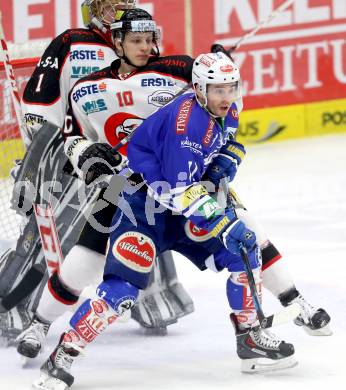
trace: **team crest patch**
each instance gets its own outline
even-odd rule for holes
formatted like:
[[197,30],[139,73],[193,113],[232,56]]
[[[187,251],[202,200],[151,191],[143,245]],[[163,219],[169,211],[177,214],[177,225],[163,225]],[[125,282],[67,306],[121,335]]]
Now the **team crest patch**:
[[146,273],[150,272],[156,257],[156,251],[154,243],[149,237],[137,232],[127,232],[118,237],[113,246],[112,251],[113,254],[117,260],[129,268],[137,272]]
[[189,239],[195,242],[203,242],[208,240],[212,237],[211,233],[204,229],[199,228],[190,221],[187,221],[184,227],[185,231],[186,234]]

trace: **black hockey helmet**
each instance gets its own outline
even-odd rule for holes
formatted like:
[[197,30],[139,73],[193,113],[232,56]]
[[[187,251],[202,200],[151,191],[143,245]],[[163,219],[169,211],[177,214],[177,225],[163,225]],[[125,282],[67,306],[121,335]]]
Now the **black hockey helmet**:
[[114,38],[119,38],[123,40],[126,33],[131,32],[152,32],[154,35],[155,43],[159,42],[158,41],[159,35],[157,27],[155,22],[152,17],[148,12],[143,9],[135,8],[136,9],[118,10],[115,16],[115,21],[110,27]]
[[133,8],[135,9],[119,10],[117,11],[115,17],[115,21],[110,27],[112,34],[114,40],[120,39],[122,43],[125,37],[126,33],[133,32],[138,32],[142,33],[151,32],[153,33],[153,38],[156,48],[152,54],[158,56],[159,54],[159,47],[158,49],[160,35],[156,24],[152,17],[148,12],[143,9],[137,8]]

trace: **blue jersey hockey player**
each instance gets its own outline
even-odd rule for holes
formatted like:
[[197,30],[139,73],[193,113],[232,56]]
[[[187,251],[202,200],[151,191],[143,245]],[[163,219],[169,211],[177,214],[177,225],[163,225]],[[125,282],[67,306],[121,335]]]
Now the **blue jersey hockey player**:
[[[211,53],[198,56],[193,65],[193,81],[195,93],[183,95],[154,114],[138,127],[128,147],[129,166],[133,172],[129,180],[136,183],[135,187],[126,188],[114,218],[113,226],[118,225],[111,233],[103,282],[98,286],[96,298],[88,299],[77,309],[70,322],[71,328],[62,334],[59,344],[42,367],[42,375],[36,386],[41,389],[62,389],[72,385],[74,379],[70,372],[71,364],[81,351],[121,315],[135,304],[139,291],[147,286],[156,255],[168,249],[177,250],[202,270],[210,267],[218,270],[227,269],[231,273],[227,281],[227,298],[232,311],[231,319],[236,331],[237,351],[242,363],[242,371],[249,372],[288,368],[295,365],[293,345],[285,342],[260,328],[249,291],[239,250],[240,243],[247,248],[252,269],[259,292],[261,288],[261,258],[254,233],[239,219],[232,206],[224,208],[211,196],[202,180],[212,161],[220,151],[226,151],[234,166],[240,162],[244,149],[242,145],[234,141],[232,137],[238,126],[238,108],[236,103],[241,96],[239,71],[232,61],[222,53]],[[209,239],[197,243],[187,236],[185,226],[190,222],[209,233]],[[262,359],[269,361],[270,365],[261,365]],[[233,175],[231,166],[228,174]]]

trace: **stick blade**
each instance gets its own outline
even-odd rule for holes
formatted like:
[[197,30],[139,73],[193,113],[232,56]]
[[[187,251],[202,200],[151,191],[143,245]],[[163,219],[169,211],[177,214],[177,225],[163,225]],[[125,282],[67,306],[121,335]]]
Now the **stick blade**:
[[261,323],[261,327],[264,328],[269,328],[275,326],[273,327],[280,325],[293,321],[299,315],[301,311],[300,306],[298,303],[294,303],[282,309],[282,310],[276,313],[264,318],[264,319]]

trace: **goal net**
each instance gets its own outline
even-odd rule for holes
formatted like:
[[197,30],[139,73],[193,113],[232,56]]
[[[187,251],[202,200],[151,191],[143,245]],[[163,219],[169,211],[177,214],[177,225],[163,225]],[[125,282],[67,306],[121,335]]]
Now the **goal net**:
[[[11,86],[7,79],[3,62],[3,54],[0,47],[0,242],[15,241],[19,233],[19,228],[20,218],[10,207],[10,201],[12,194],[13,182],[10,173],[15,164],[15,160],[23,158],[24,152],[24,147],[22,142],[11,96]],[[18,87],[21,94],[36,65],[38,60],[47,44],[46,42],[39,42],[39,43],[28,45],[14,45],[9,47],[9,53]]]

